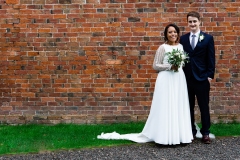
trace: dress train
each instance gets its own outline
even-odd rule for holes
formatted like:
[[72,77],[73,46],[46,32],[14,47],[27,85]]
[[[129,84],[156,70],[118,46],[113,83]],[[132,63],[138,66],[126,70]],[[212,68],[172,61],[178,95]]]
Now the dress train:
[[[122,134],[120,134],[114,131],[115,132],[109,133],[100,133],[102,134],[97,136],[98,139],[113,140],[128,140],[138,143],[145,143],[154,141],[150,139],[141,133]],[[197,131],[196,137],[198,138],[202,138],[202,134],[200,133],[200,129],[196,123],[195,124]],[[211,133],[210,132],[209,136],[211,139],[215,139],[215,135]]]

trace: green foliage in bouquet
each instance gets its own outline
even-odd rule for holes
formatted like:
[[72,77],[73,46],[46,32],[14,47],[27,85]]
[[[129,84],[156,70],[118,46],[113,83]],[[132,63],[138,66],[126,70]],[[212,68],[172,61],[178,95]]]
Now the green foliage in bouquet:
[[[185,63],[189,62],[189,58],[186,52],[182,51],[178,49],[173,49],[172,52],[168,52],[166,53],[168,56],[168,63],[175,66],[179,68],[180,66],[185,64]],[[176,72],[178,72],[178,68],[177,70],[173,70]]]

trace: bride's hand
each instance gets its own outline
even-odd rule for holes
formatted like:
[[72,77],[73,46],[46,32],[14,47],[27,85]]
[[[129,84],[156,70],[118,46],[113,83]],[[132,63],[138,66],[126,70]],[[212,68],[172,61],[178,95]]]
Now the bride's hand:
[[172,65],[171,68],[171,70],[177,71],[178,69],[178,67],[174,65]]

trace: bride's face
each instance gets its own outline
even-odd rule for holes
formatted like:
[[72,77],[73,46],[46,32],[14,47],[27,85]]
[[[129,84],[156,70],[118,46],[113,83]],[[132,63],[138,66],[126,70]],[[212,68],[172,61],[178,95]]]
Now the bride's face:
[[178,37],[178,35],[176,29],[174,27],[170,26],[168,29],[167,34],[167,38],[169,42],[175,43],[177,41]]

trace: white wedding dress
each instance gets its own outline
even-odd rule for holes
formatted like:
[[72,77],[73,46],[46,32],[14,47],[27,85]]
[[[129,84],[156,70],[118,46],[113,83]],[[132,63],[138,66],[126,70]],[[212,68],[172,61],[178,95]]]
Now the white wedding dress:
[[[160,71],[158,74],[155,85],[154,93],[152,101],[150,113],[143,129],[141,133],[121,134],[116,133],[118,132],[108,133],[103,133],[97,136],[98,139],[121,139],[130,140],[138,143],[153,142],[160,144],[167,145],[174,145],[182,143],[191,143],[193,138],[192,134],[190,114],[188,97],[187,86],[185,76],[181,66],[178,72],[174,72],[170,70],[171,66],[167,61],[168,57],[164,54],[167,52],[170,52],[174,49],[184,50],[181,44],[179,44],[174,46],[163,44],[158,49],[156,53],[153,65],[153,69]],[[197,136],[200,137],[201,135],[198,130]]]

